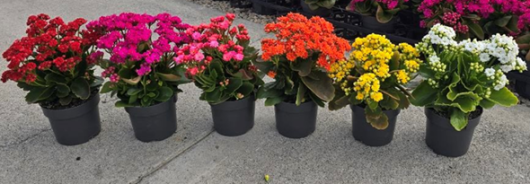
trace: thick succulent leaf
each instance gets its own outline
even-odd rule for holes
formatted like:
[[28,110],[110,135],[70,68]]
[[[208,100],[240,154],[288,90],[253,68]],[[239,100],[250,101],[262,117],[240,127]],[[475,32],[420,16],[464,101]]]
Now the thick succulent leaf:
[[63,76],[59,74],[54,73],[50,73],[46,75],[45,78],[47,84],[51,84],[55,83],[60,84],[66,84],[67,81],[66,80],[65,76]]
[[136,77],[131,79],[123,78],[122,79],[123,81],[131,85],[137,85],[138,83],[139,81],[140,83],[141,77],[142,76],[138,76]]
[[59,98],[63,98],[69,95],[70,93],[70,89],[67,85],[63,84],[56,84],[57,95]]
[[340,86],[335,86],[335,96],[328,104],[329,111],[330,110],[337,110],[342,108],[350,104],[349,97],[350,96],[346,96],[344,92],[340,88]]
[[107,93],[113,90],[111,86],[112,86],[112,83],[110,82],[106,82],[102,87],[100,93]]
[[167,101],[175,94],[173,90],[170,88],[165,86],[160,88],[160,92],[158,96],[155,99],[156,101],[163,102]]
[[223,93],[232,94],[242,86],[243,82],[243,80],[238,78],[230,78],[229,80],[229,84],[227,85],[225,91],[224,89]]
[[[313,71],[309,76],[300,78],[309,90],[319,98],[324,101],[329,101],[333,99],[334,95],[335,89],[333,86],[333,82],[331,78],[327,77],[327,74],[323,72],[319,72]],[[316,80],[310,76],[314,76],[319,79],[317,80]]]
[[494,21],[494,23],[498,26],[503,27],[507,26],[510,21],[512,18],[512,16],[511,15],[507,15],[507,16],[502,17]]
[[130,104],[120,100],[121,101],[117,101],[115,104],[115,107],[132,107],[135,105]]
[[303,60],[299,59],[294,62],[290,62],[291,68],[292,70],[297,71],[300,76],[302,77],[310,75],[313,67],[314,66],[314,62],[310,60]]
[[431,104],[436,100],[437,92],[438,94],[438,89],[434,89],[431,85],[429,85],[427,81],[423,81],[418,86],[412,93],[413,98],[411,100],[412,104],[416,105],[417,106],[424,106],[430,104]]
[[460,131],[464,129],[467,126],[468,122],[468,114],[461,111],[461,110],[453,108],[452,112],[451,113],[450,121],[451,125],[456,129],[454,130]]
[[381,5],[379,5],[376,11],[375,17],[376,15],[376,20],[381,23],[386,23],[390,22],[393,18],[394,14],[391,13],[387,11],[385,11]]
[[473,93],[469,93],[464,95],[459,96],[454,100],[450,100],[446,98],[446,95],[440,95],[434,104],[437,106],[442,106],[455,107],[464,112],[465,113],[467,113],[475,111],[477,106],[480,105],[480,101],[483,99],[481,97]]
[[506,26],[506,28],[507,28],[514,33],[516,33],[520,31],[520,29],[518,27],[518,23],[519,17],[516,15],[514,15],[510,20]]
[[254,85],[251,83],[247,81],[244,81],[240,88],[236,91],[239,93],[243,94],[245,98],[246,97],[249,96],[254,90]]
[[478,23],[474,23],[474,22],[469,20],[463,19],[465,24],[468,25],[469,28],[472,33],[478,38],[482,40],[483,38],[484,40],[484,32],[482,28]]
[[530,43],[530,33],[523,35],[518,37],[516,40],[517,43],[522,44],[526,44]]
[[274,97],[270,97],[265,100],[265,106],[272,106],[277,104],[283,101],[283,99],[281,97],[275,96]]
[[126,94],[130,96],[134,95],[138,95],[139,93],[143,91],[144,90],[139,88],[133,87],[131,87],[128,89]]
[[70,88],[73,94],[77,96],[79,98],[85,100],[89,98],[91,93],[89,84],[88,83],[84,78],[79,77],[75,79],[70,86]]
[[156,72],[157,75],[165,81],[177,82],[178,81],[183,77],[180,76],[175,74],[167,73]]
[[490,100],[484,98],[484,100],[483,98],[480,102],[480,106],[485,109],[487,109],[492,108],[495,104],[495,102],[493,102]]
[[368,123],[370,123],[374,128],[379,130],[383,130],[387,128],[389,124],[388,121],[388,117],[384,114],[380,108],[373,109],[369,108],[365,108],[366,119]]
[[72,98],[71,96],[67,96],[63,98],[61,98],[59,99],[59,103],[64,106],[65,106],[71,103],[72,99]]
[[502,106],[508,107],[516,105],[518,103],[518,99],[510,90],[505,87],[498,91],[494,90],[491,90],[491,93],[488,99],[489,100],[493,102]]
[[303,103],[306,99],[305,99],[307,88],[303,85],[299,85],[298,88],[296,98],[296,102],[295,102],[297,106],[298,106]]

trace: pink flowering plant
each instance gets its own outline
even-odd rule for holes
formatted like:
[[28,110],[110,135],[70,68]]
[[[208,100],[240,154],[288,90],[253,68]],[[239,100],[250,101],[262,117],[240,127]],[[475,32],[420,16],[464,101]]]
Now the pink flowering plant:
[[229,13],[224,16],[212,18],[210,23],[191,27],[186,30],[186,33],[191,40],[189,44],[185,45],[178,51],[178,55],[175,59],[177,64],[185,64],[187,67],[186,76],[193,80],[194,84],[204,91],[199,98],[212,104],[217,104],[231,100],[238,100],[253,96],[257,88],[261,86],[263,82],[258,74],[257,69],[253,64],[257,57],[257,52],[255,48],[249,46],[250,40],[247,30],[244,25],[232,26],[235,15]]
[[424,19],[420,24],[421,27],[431,27],[436,24],[440,23],[453,28],[457,33],[458,39],[474,38],[485,39],[492,35],[498,34],[506,34],[516,36],[528,29],[530,22],[530,8],[528,8],[529,3],[519,0],[425,0],[420,2],[418,9]]
[[73,107],[82,103],[98,92],[98,89],[103,81],[102,79],[94,76],[94,67],[98,56],[94,54],[94,45],[99,35],[81,28],[87,21],[82,18],[78,18],[70,22],[64,22],[61,17],[56,17],[52,19],[47,14],[41,14],[37,15],[31,15],[27,20],[27,35],[14,41],[13,44],[1,55],[8,63],[7,70],[2,73],[1,80],[3,82],[10,80],[16,82],[20,88],[28,92],[25,98],[28,103],[39,103],[42,107],[54,109]]
[[[103,34],[97,43],[97,47],[111,55],[109,60],[101,59],[99,65],[104,69],[102,76],[110,80],[103,85],[102,93],[112,92],[112,96],[116,95],[120,100],[115,104],[117,107],[148,106],[167,101],[179,91],[178,85],[188,82],[184,75],[185,70],[183,66],[176,64],[173,60],[182,45],[188,43],[189,39],[184,32],[190,25],[182,23],[180,18],[166,13],[162,13],[155,16],[146,14],[126,13],[122,13],[117,15],[104,16],[95,21],[90,22],[87,26],[90,29]],[[103,51],[98,53],[103,56]]]
[[404,4],[410,0],[352,0],[346,9],[351,11],[355,11],[365,16],[375,16],[378,22],[383,23],[387,23],[393,19],[396,14],[400,11],[408,8],[408,6]]

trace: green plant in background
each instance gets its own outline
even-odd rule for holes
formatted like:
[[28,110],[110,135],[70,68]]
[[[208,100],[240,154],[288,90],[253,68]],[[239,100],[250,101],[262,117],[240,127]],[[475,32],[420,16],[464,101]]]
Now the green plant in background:
[[51,109],[66,108],[79,105],[84,101],[88,100],[97,90],[103,81],[101,78],[93,76],[94,71],[93,67],[98,56],[94,51],[94,43],[98,36],[86,30],[80,30],[80,27],[86,23],[85,19],[79,18],[66,24],[59,16],[51,20],[47,14],[31,15],[27,20],[28,28],[26,32],[27,36],[15,41],[2,55],[9,63],[8,68],[2,75],[1,81],[5,82],[9,80],[15,81],[19,87],[28,92],[25,99],[29,103],[39,103],[42,107]]
[[505,87],[508,83],[508,78],[503,74],[515,70],[522,71],[527,69],[526,63],[522,59],[517,57],[519,51],[516,42],[511,37],[497,34],[484,41],[466,40],[459,42],[455,41],[456,32],[451,28],[437,23],[416,47],[424,55],[428,62],[424,62],[420,67],[419,73],[426,79],[412,92],[413,97],[412,104],[419,106],[424,106],[434,109],[442,114],[447,114],[452,126],[458,131],[464,129],[467,125],[470,113],[476,111],[479,106],[486,109],[490,108],[497,104],[504,106],[512,106],[517,104],[518,99],[510,90]]
[[516,39],[517,45],[518,43],[519,48],[524,55],[527,62],[530,62],[530,32],[526,32]]
[[415,48],[408,44],[402,43],[397,46],[391,43],[386,37],[375,34],[371,34],[363,38],[357,38],[352,45],[353,49],[348,60],[342,60],[333,64],[329,72],[329,76],[333,78],[336,90],[335,97],[329,104],[329,110],[337,110],[348,105],[359,105],[364,107],[367,121],[375,128],[381,130],[385,129],[389,126],[388,118],[383,111],[387,110],[406,109],[410,104],[409,99],[410,93],[402,86],[407,84],[418,70],[422,62],[419,58],[419,53]]
[[[179,17],[164,13],[153,16],[146,14],[126,13],[122,13],[118,15],[104,16],[95,21],[90,22],[87,26],[87,28],[103,35],[98,41],[97,45],[99,49],[105,50],[110,56],[110,60],[101,59],[99,65],[105,70],[102,75],[110,80],[103,85],[100,93],[106,93],[111,92],[111,96],[115,95],[120,99],[114,104],[118,107],[135,107],[139,106],[146,107],[170,100],[176,93],[181,91],[178,86],[189,81],[184,76],[185,70],[184,66],[176,63],[173,58],[178,54],[176,52],[181,45],[189,41],[183,32],[190,26],[182,23]],[[116,27],[116,22],[123,23]],[[151,26],[156,27],[153,32]]]
[[330,9],[335,5],[336,1],[337,0],[304,0],[304,2],[308,5],[311,10],[315,10],[319,8],[320,7],[327,8],[325,9]]
[[242,25],[232,26],[235,15],[230,13],[223,16],[212,18],[210,24],[191,27],[186,31],[189,37],[192,42],[182,47],[180,54],[176,59],[177,63],[184,63],[187,67],[187,76],[193,80],[195,85],[204,91],[199,98],[213,105],[228,101],[232,101],[254,96],[256,91],[264,83],[258,74],[257,69],[252,62],[256,60],[258,55],[255,48],[249,46],[250,40],[247,29]]
[[409,8],[405,3],[409,0],[352,0],[346,8],[348,10],[357,12],[365,16],[375,16],[378,22],[382,23],[386,23],[390,22],[399,11]]

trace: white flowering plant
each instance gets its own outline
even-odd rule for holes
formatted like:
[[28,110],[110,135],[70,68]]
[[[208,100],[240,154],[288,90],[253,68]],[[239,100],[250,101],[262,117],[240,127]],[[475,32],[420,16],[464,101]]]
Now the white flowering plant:
[[497,34],[486,40],[480,41],[467,39],[459,42],[455,41],[456,32],[451,28],[437,23],[416,47],[427,61],[420,65],[419,74],[426,79],[413,90],[411,103],[417,106],[426,106],[449,116],[451,124],[458,132],[467,126],[470,113],[475,111],[480,107],[487,109],[497,105],[509,107],[518,104],[518,99],[506,86],[509,82],[505,74],[513,70],[523,71],[527,69],[526,63],[518,56],[519,48],[513,37]]

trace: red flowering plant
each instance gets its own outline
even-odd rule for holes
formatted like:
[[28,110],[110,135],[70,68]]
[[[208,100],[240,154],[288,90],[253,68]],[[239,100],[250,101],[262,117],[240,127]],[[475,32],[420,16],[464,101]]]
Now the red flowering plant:
[[[110,80],[103,85],[101,92],[104,93],[111,92],[111,95],[116,95],[120,100],[114,104],[118,107],[125,107],[140,106],[144,107],[167,101],[179,91],[178,85],[189,81],[184,76],[184,67],[176,64],[173,60],[181,45],[189,41],[183,32],[190,26],[182,23],[180,18],[166,13],[162,13],[155,16],[146,14],[126,13],[122,13],[118,15],[102,16],[98,20],[90,22],[87,26],[87,28],[103,35],[97,42],[97,47],[111,55],[109,60],[101,59],[99,64],[104,70],[102,76]],[[103,52],[97,52],[102,56]]]
[[307,101],[312,101],[320,106],[324,106],[324,102],[329,101],[333,99],[335,90],[332,79],[328,77],[327,73],[331,65],[337,61],[344,58],[345,51],[352,49],[347,40],[337,37],[333,32],[333,25],[320,17],[313,17],[309,19],[302,15],[295,13],[289,13],[288,15],[278,18],[276,23],[270,23],[265,26],[265,32],[275,34],[276,39],[268,38],[262,40],[262,58],[264,61],[255,62],[259,69],[270,77],[275,79],[275,81],[267,84],[258,92],[258,98],[266,98],[265,105],[269,106],[284,102],[294,103],[297,105]]
[[64,108],[78,105],[90,98],[91,95],[96,93],[102,81],[100,78],[95,77],[93,67],[99,55],[95,54],[93,45],[98,37],[98,35],[87,30],[80,30],[81,26],[87,22],[84,18],[78,18],[71,22],[66,23],[59,17],[51,19],[48,15],[44,14],[30,16],[27,21],[28,27],[26,31],[27,35],[15,41],[2,55],[9,63],[7,70],[3,72],[1,79],[3,83],[9,80],[17,82],[19,87],[28,92],[25,98],[28,103],[37,103],[46,108]]
[[377,21],[381,23],[386,23],[390,22],[399,11],[409,8],[405,3],[410,0],[352,0],[346,8],[347,10],[354,11],[366,16],[375,16]]
[[253,96],[255,91],[264,83],[258,74],[257,69],[252,62],[256,60],[257,56],[257,52],[255,48],[249,46],[250,40],[247,30],[244,25],[232,26],[236,15],[229,13],[224,16],[212,18],[210,23],[191,27],[186,30],[186,33],[192,41],[188,44],[182,47],[175,59],[176,63],[187,65],[187,70],[186,75],[193,80],[195,85],[204,91],[199,98],[213,104],[218,104],[230,100],[239,100],[248,97]]

